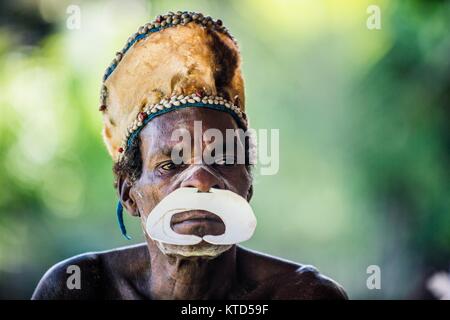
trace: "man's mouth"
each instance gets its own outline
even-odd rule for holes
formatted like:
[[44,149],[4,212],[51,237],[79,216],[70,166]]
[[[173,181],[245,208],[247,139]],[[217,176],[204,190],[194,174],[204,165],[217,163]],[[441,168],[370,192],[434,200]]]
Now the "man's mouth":
[[209,234],[214,235],[218,235],[223,234],[225,230],[225,226],[222,220],[216,215],[207,211],[201,210],[193,210],[189,211],[178,213],[173,216],[171,220],[171,225],[173,230],[178,233],[183,234],[193,234],[202,237]]
[[171,224],[174,225],[185,222],[191,221],[196,222],[194,221],[201,222],[206,221],[223,223],[221,219],[216,215],[207,211],[201,210],[193,210],[189,211],[178,213],[173,216],[171,220]]

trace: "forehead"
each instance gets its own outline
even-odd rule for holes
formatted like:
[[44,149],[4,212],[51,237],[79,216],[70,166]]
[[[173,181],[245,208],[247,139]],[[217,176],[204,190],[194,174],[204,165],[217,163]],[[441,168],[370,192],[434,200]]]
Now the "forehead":
[[140,133],[141,145],[141,149],[143,153],[154,152],[172,146],[179,141],[171,141],[173,132],[178,129],[186,129],[191,133],[191,137],[194,138],[194,122],[201,121],[202,134],[209,129],[218,129],[225,137],[227,129],[239,129],[238,125],[231,115],[222,111],[193,107],[195,108],[186,108],[169,112],[151,120]]

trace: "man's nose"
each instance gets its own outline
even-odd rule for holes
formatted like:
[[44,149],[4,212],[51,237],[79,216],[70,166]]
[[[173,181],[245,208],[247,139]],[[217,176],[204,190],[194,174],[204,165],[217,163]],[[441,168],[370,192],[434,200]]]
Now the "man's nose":
[[183,187],[192,187],[197,188],[199,192],[208,192],[211,188],[222,189],[226,188],[224,182],[215,175],[204,168],[198,168],[193,174],[182,182],[180,186]]

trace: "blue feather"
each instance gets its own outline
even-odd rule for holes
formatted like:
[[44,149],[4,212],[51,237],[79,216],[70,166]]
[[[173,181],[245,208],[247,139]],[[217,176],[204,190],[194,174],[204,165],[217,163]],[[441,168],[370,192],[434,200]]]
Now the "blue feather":
[[117,205],[116,214],[117,212],[117,217],[120,229],[123,235],[126,239],[131,240],[131,237],[128,236],[127,233],[124,223],[123,218],[123,207],[121,201],[118,201]]

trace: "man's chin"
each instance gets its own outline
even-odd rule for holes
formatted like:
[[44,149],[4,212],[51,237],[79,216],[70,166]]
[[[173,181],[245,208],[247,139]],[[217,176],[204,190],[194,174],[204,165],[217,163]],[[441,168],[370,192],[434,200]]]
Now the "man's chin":
[[233,245],[214,245],[203,241],[196,245],[178,245],[168,244],[156,241],[156,245],[163,254],[167,255],[185,257],[203,257],[207,259],[212,259],[229,250]]

